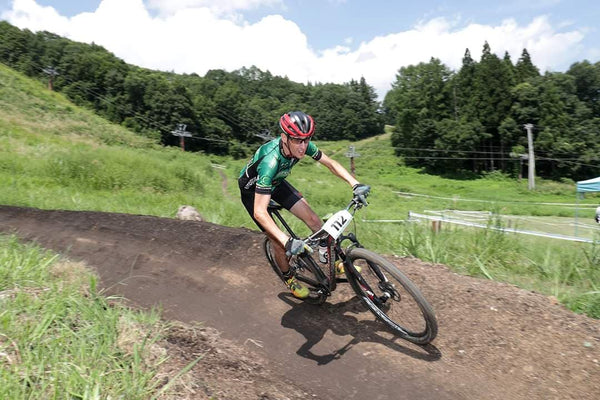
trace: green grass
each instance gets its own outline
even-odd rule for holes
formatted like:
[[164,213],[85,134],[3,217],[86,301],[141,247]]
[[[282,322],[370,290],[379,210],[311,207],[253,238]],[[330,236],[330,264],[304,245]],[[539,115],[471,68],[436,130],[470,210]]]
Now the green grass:
[[157,312],[136,312],[121,306],[96,292],[96,277],[80,265],[61,260],[59,256],[32,245],[23,245],[12,236],[0,236],[0,383],[0,399],[39,399],[62,398],[78,399],[109,398],[148,399],[156,390],[156,369],[165,357],[153,350],[153,344],[166,329]]
[[[166,149],[71,104],[58,94],[47,91],[41,83],[30,81],[0,65],[0,203],[49,209],[94,210],[173,217],[180,204],[195,206],[208,221],[229,226],[255,228],[239,202],[236,178],[246,160],[183,152],[174,148]],[[366,222],[361,220],[406,220],[409,211],[440,210],[472,210],[493,212],[490,225],[508,226],[514,216],[574,220],[575,183],[567,180],[558,182],[536,179],[536,190],[528,190],[526,180],[516,180],[495,172],[478,179],[453,179],[429,175],[418,169],[405,166],[393,153],[388,134],[358,142],[319,142],[317,132],[316,143],[329,155],[349,168],[348,145],[354,145],[360,156],[355,159],[356,173],[361,181],[374,187],[369,205],[358,217],[356,226],[363,245],[386,254],[411,255],[428,261],[446,264],[458,272],[512,283],[556,297],[572,310],[600,318],[600,296],[596,287],[598,259],[596,245],[575,243],[444,225],[442,231],[436,234],[426,225],[405,222],[389,223]],[[350,199],[350,188],[317,163],[304,159],[293,171],[289,179],[305,196],[320,216],[338,210]],[[579,202],[578,219],[591,222],[600,196],[592,194]],[[298,221],[292,225],[302,233],[308,232]],[[424,196],[404,196],[397,192],[420,194]],[[212,164],[220,164],[225,169],[216,169]],[[564,206],[540,203],[564,203]]]

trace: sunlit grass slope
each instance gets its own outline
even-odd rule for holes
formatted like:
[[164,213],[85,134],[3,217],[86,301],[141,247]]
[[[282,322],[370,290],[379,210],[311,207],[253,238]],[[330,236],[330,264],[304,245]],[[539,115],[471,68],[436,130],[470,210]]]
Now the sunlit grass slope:
[[206,217],[219,223],[235,206],[233,200],[222,199],[221,176],[211,165],[210,158],[182,152],[175,148],[164,148],[147,139],[108,122],[88,111],[74,106],[61,95],[49,91],[39,83],[28,79],[0,65],[0,203],[52,209],[95,210],[173,216],[180,204],[191,204],[204,211]]

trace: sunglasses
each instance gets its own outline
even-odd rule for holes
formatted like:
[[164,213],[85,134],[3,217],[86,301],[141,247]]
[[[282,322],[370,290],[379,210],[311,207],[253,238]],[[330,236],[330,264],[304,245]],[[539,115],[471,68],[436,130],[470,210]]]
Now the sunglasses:
[[287,136],[290,141],[295,144],[307,143],[308,142],[311,140],[311,137],[303,138],[295,138],[288,135],[289,136]]

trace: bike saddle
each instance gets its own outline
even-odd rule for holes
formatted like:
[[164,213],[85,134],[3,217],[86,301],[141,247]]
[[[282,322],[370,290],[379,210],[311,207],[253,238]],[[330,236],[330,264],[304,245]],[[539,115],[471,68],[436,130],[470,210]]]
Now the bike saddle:
[[278,203],[272,199],[271,199],[268,205],[268,209],[271,210],[279,210],[283,209],[283,206]]

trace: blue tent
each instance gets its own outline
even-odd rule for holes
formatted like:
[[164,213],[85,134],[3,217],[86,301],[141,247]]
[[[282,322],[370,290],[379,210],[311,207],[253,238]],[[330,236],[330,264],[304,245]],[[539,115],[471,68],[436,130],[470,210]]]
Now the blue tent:
[[600,177],[596,177],[598,178],[595,178],[583,181],[578,181],[576,186],[577,188],[577,192],[579,193],[590,192],[600,192]]
[[[575,236],[577,236],[578,214],[579,205],[579,201],[580,197],[584,196],[584,193],[588,192],[600,192],[600,177],[595,178],[583,181],[578,181],[576,185],[576,192],[577,206],[575,210]],[[596,222],[600,222],[598,219],[600,214],[600,205],[596,211]]]

